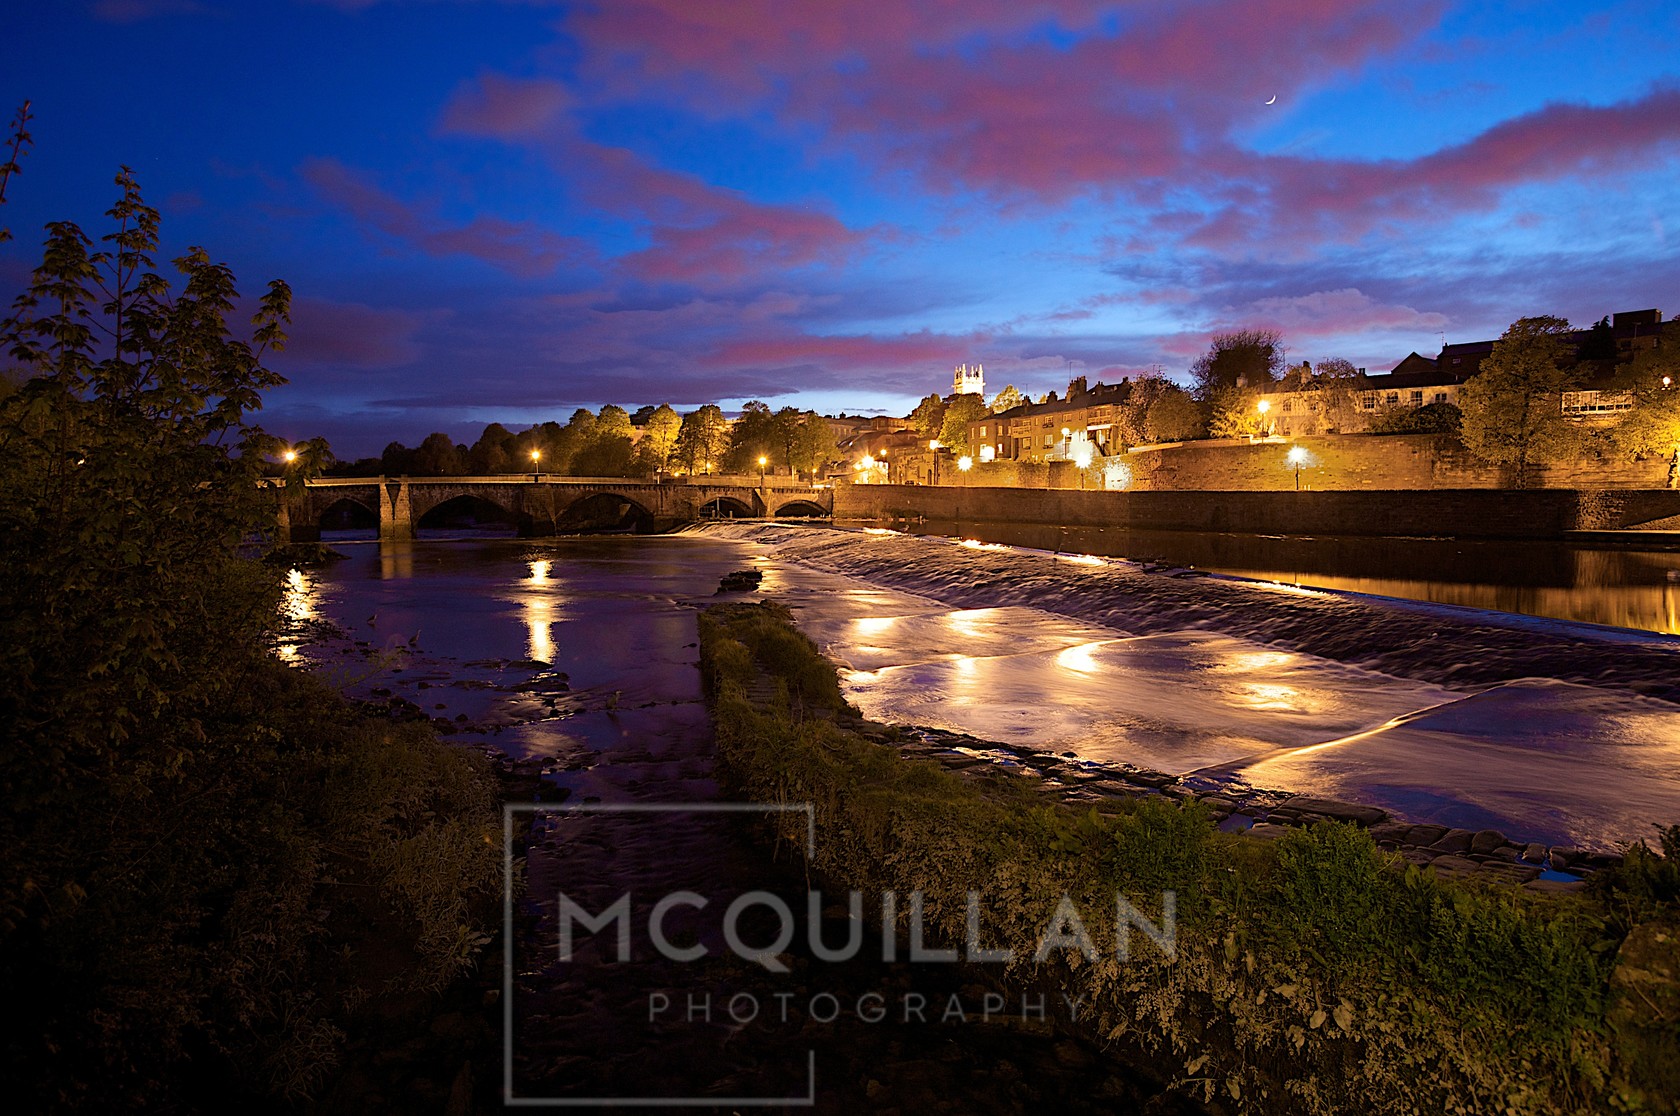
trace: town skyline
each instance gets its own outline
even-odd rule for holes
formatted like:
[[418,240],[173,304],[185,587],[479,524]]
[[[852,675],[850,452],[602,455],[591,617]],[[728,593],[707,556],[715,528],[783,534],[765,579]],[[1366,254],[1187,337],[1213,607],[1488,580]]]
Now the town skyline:
[[[462,439],[487,422],[535,423],[581,406],[766,402],[822,412],[905,411],[948,366],[971,361],[1035,396],[1080,375],[1110,382],[1157,367],[1179,380],[1213,333],[1243,326],[1279,329],[1294,360],[1342,357],[1375,373],[1446,343],[1492,338],[1519,314],[1557,313],[1584,327],[1614,309],[1663,305],[1680,278],[1663,219],[1673,207],[1680,98],[1673,56],[1649,45],[1670,40],[1680,16],[1661,4],[1415,5],[986,5],[940,16],[909,8],[884,25],[837,4],[813,24],[728,3],[696,7],[644,0],[601,8],[335,3],[205,8],[173,0],[106,0],[20,12],[7,20],[20,54],[5,92],[10,106],[32,99],[34,144],[6,202],[16,242],[0,248],[0,287],[21,290],[46,220],[75,220],[96,237],[122,162],[162,212],[165,255],[212,243],[252,294],[270,277],[295,287],[293,343],[275,364],[291,381],[264,410],[264,424],[288,438],[323,435],[352,454],[442,428]],[[151,95],[121,95],[141,68]]]

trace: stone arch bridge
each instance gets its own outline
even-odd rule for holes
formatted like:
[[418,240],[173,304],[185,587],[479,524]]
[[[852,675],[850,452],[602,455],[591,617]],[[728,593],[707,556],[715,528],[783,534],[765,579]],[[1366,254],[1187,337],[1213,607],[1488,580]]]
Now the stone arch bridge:
[[654,531],[705,518],[829,517],[833,509],[833,490],[800,483],[789,478],[726,477],[647,479],[504,475],[481,477],[424,477],[321,478],[282,492],[279,519],[283,535],[293,541],[318,540],[323,516],[342,502],[358,505],[377,519],[379,536],[384,539],[412,539],[417,525],[431,511],[464,496],[496,506],[525,536],[563,532],[585,502],[624,509],[625,521]]

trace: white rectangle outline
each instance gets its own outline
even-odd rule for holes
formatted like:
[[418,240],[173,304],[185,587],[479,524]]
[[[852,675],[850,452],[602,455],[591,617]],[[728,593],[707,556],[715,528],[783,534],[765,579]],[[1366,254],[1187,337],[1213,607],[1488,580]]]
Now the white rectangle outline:
[[554,813],[767,813],[804,812],[807,820],[807,856],[815,858],[815,814],[813,804],[696,803],[692,804],[630,803],[619,804],[589,803],[572,805],[539,803],[504,803],[503,989],[503,1104],[508,1107],[713,1107],[726,1105],[744,1107],[814,1107],[816,1100],[815,1048],[808,1050],[808,1094],[802,1097],[672,1097],[606,1097],[568,1098],[517,1097],[513,1096],[513,887],[513,827],[515,814]]

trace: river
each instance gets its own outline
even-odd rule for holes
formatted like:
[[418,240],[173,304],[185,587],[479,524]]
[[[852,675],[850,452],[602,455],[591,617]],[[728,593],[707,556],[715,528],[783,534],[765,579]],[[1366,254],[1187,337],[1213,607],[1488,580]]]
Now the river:
[[[673,809],[721,800],[696,665],[695,617],[728,571],[749,567],[841,667],[848,696],[872,719],[947,729],[989,740],[1150,767],[1199,781],[1303,792],[1382,806],[1404,819],[1502,831],[1515,840],[1608,849],[1680,820],[1680,639],[1659,633],[1197,573],[1170,561],[1137,562],[968,540],[761,523],[731,523],[673,536],[535,540],[468,538],[401,543],[338,543],[350,558],[322,570],[293,572],[287,608],[297,623],[281,654],[308,662],[352,695],[424,713],[456,742],[522,763],[554,785],[564,807],[642,806],[641,813],[560,813],[539,817],[529,856],[513,989],[515,1090],[519,1096],[800,1096],[810,1050],[818,1049],[822,1105],[837,1111],[875,1095],[971,1096],[978,1080],[998,1110],[1089,1095],[1106,1073],[1054,1036],[975,1027],[953,1043],[951,1026],[816,1025],[807,1011],[746,1026],[721,1015],[727,997],[747,993],[763,1003],[788,984],[728,955],[715,920],[692,918],[681,933],[710,950],[706,964],[680,972],[642,958],[616,968],[593,939],[584,965],[555,961],[555,902],[562,891],[596,912],[626,891],[650,898],[678,889],[722,897],[760,888],[798,900],[805,882],[754,839],[751,818]],[[710,1018],[652,1012],[650,996],[679,988],[712,998]],[[840,994],[888,981],[879,970],[847,971]],[[796,964],[792,987],[806,997],[829,989]],[[981,992],[941,985],[921,969],[922,995]],[[1123,1110],[1151,1092],[1143,1080],[1126,1082]]]
[[[806,881],[795,857],[770,851],[758,836],[756,814],[694,811],[728,804],[713,767],[711,731],[697,672],[696,614],[714,599],[722,575],[743,568],[765,569],[768,587],[832,601],[843,613],[891,608],[902,596],[857,583],[837,590],[829,576],[778,564],[758,544],[717,538],[664,536],[531,540],[482,537],[386,544],[329,540],[349,557],[324,569],[292,572],[286,607],[294,623],[280,650],[358,698],[429,718],[455,743],[511,760],[555,786],[556,809],[537,811],[513,922],[508,1073],[515,1098],[581,1105],[679,1099],[741,1108],[814,1096],[818,1112],[853,1112],[892,1101],[909,1111],[1135,1112],[1163,1089],[1146,1074],[1123,1069],[1054,1027],[1055,1004],[1043,1020],[955,966],[883,965],[878,937],[865,930],[859,959],[847,964],[815,963],[805,941],[813,920],[829,943],[845,940],[848,923],[839,898],[813,919],[805,915]],[[783,975],[737,957],[721,930],[721,907],[748,891],[770,891],[789,904],[799,925]],[[607,909],[619,895],[631,894],[637,930],[629,962],[618,961],[613,934],[580,935],[571,959],[559,958],[557,910],[561,893],[590,913]],[[650,903],[681,890],[712,901],[704,913],[681,907],[667,923],[675,942],[707,949],[701,961],[680,965],[651,953],[641,929]],[[740,939],[758,945],[772,942],[775,925],[743,918]],[[1167,1096],[1154,1109],[1170,1114],[1198,1109]]]

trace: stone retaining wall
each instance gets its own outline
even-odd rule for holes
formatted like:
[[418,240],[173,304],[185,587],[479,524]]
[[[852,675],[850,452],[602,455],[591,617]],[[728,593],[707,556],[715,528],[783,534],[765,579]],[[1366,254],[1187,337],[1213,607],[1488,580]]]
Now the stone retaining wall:
[[1680,513],[1680,490],[1451,490],[1263,492],[1253,491],[1150,491],[1098,492],[1073,490],[910,485],[840,485],[835,492],[835,518],[874,520],[913,519],[987,521],[1119,528],[1260,534],[1498,538],[1558,538],[1568,531],[1621,529]]

